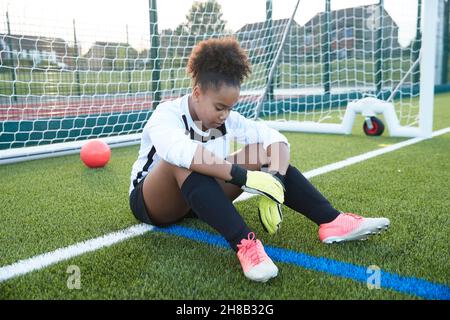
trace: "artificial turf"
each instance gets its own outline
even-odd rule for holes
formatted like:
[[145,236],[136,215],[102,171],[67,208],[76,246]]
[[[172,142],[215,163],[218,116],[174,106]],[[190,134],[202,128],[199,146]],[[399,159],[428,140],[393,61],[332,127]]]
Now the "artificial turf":
[[[312,182],[323,192],[338,209],[360,213],[369,216],[385,216],[391,219],[392,227],[387,233],[364,242],[327,246],[320,244],[317,238],[317,227],[301,215],[285,208],[282,229],[274,237],[264,233],[256,215],[256,198],[237,203],[237,208],[266,244],[364,266],[375,265],[389,272],[449,285],[449,265],[448,238],[450,233],[448,185],[450,178],[450,134],[443,135],[400,150],[313,178]],[[158,232],[151,232],[127,241],[59,263],[50,267],[0,283],[0,298],[32,299],[51,298],[112,298],[213,299],[243,298],[250,299],[408,299],[415,297],[385,289],[369,291],[365,284],[285,264],[279,264],[281,276],[264,285],[249,282],[244,278],[233,252]],[[2,178],[0,203],[2,224],[0,231],[0,266],[129,227],[137,223],[128,209],[129,172],[137,154],[138,146],[113,149],[111,162],[103,169],[91,170],[84,167],[76,155],[1,166],[0,171]],[[386,136],[370,138],[363,135],[358,124],[352,136],[286,133],[291,145],[291,158],[294,165],[306,171],[404,140]],[[436,95],[434,130],[450,127],[450,94]],[[73,264],[81,267],[82,285],[80,290],[68,290],[66,268]],[[181,225],[213,232],[211,228],[198,220],[186,219]]]

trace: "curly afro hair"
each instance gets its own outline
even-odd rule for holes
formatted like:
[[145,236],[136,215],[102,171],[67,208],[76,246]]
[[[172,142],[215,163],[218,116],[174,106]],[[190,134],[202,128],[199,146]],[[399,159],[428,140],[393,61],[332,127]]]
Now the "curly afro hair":
[[228,37],[217,39],[213,38],[199,42],[193,50],[188,61],[187,70],[194,82],[194,85],[198,85],[204,90],[211,88],[217,89],[224,84],[231,86],[235,86],[239,87],[243,81],[251,72],[249,60],[246,54],[235,38]]

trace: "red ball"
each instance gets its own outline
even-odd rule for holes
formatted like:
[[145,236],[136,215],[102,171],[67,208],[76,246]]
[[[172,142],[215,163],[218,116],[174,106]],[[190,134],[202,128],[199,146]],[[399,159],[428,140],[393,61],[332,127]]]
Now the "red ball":
[[81,149],[80,156],[81,159],[85,165],[91,168],[97,168],[104,167],[108,162],[110,158],[111,152],[110,148],[108,144],[101,140],[91,140],[83,145]]

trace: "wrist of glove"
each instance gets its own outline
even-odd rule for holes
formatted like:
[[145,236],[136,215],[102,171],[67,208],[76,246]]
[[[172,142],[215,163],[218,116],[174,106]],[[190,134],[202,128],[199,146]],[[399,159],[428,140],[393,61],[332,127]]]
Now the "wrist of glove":
[[241,188],[246,183],[247,179],[247,170],[235,164],[232,164],[232,167],[230,173],[232,179],[228,181],[225,182],[230,183],[231,183]]
[[269,173],[274,177],[279,180],[282,185],[284,190],[285,190],[285,175],[281,175],[278,171],[270,171]]
[[282,182],[277,178],[268,173],[259,171],[255,171],[247,170],[233,163],[230,173],[232,179],[226,182],[234,184],[242,189],[247,192],[262,195],[278,203],[284,203],[284,187]]

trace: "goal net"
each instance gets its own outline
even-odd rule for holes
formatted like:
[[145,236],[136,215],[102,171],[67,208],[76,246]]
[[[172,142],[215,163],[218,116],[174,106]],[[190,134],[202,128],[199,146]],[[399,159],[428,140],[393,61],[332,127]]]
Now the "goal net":
[[[186,64],[193,46],[199,41],[213,37],[234,36],[248,53],[252,66],[252,74],[243,84],[236,110],[246,117],[263,121],[280,130],[338,133],[350,133],[357,112],[367,117],[382,113],[392,136],[417,136],[430,134],[433,98],[436,10],[438,0],[422,1],[412,0],[352,1],[351,6],[335,0],[273,1],[256,0],[244,2],[219,0],[178,2],[149,0],[141,4],[147,15],[111,22],[97,16],[95,20],[46,18],[20,15],[22,11],[0,5],[0,12],[5,18],[0,30],[0,163],[78,152],[85,139],[103,138],[112,146],[137,143],[143,127],[158,103],[190,93],[191,81],[186,72]],[[185,14],[177,20],[173,15],[173,7],[185,6]]]

